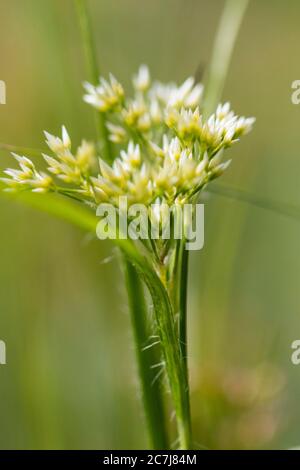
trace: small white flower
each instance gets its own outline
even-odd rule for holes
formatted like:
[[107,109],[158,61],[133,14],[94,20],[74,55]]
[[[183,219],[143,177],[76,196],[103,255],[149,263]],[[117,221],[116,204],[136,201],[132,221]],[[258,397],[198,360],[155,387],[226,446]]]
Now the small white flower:
[[26,157],[17,155],[18,154],[13,153],[14,158],[18,161],[21,170],[9,169],[5,170],[4,173],[11,178],[0,178],[6,185],[7,183],[8,188],[12,190],[17,189],[19,185],[25,189],[29,189],[35,192],[46,192],[50,190],[54,187],[52,178],[48,175],[42,172],[38,172],[35,167],[32,161]]
[[52,135],[46,131],[44,131],[44,133],[46,137],[46,142],[49,147],[54,153],[58,154],[66,152],[70,150],[71,146],[71,142],[65,126],[62,126],[62,139],[59,138]]
[[94,144],[90,143],[85,140],[83,140],[78,148],[75,156],[76,164],[82,174],[85,175],[90,173],[95,165],[96,161],[96,152]]
[[126,141],[126,139],[127,141],[125,129],[120,126],[115,125],[112,123],[108,122],[106,125],[108,129],[110,134],[109,135],[110,140],[115,143],[122,143]]
[[159,104],[156,98],[155,98],[150,101],[150,105],[149,112],[152,122],[156,125],[160,124],[162,121],[162,116],[163,118],[162,112],[160,108]]
[[141,65],[137,74],[137,75],[134,76],[133,80],[133,84],[135,89],[141,92],[144,92],[149,88],[150,84],[150,75],[148,67],[145,65]]
[[122,119],[123,117],[125,123],[129,128],[133,128],[136,127],[139,120],[143,115],[145,113],[146,109],[144,102],[139,99],[135,99],[137,100],[132,100],[127,103],[127,106],[123,108],[122,113]]
[[188,108],[193,108],[199,105],[203,92],[203,87],[200,83],[194,86],[195,81],[193,77],[189,77],[181,86],[172,90],[167,104],[171,107],[179,107],[184,106]]
[[63,125],[62,140],[46,132],[45,133],[47,138],[46,142],[55,155],[56,158],[43,154],[44,159],[48,165],[48,171],[66,183],[72,183],[80,185],[84,179],[92,170],[96,160],[95,155],[95,149],[94,145],[83,140],[79,148],[78,148],[75,157],[71,152],[71,141],[65,127]]
[[127,151],[123,150],[122,150],[120,154],[123,161],[126,166],[130,168],[131,167],[136,168],[140,166],[141,162],[141,156],[140,149],[139,145],[136,145],[131,141],[130,140]]
[[100,78],[100,83],[97,87],[87,82],[84,83],[84,87],[87,93],[83,96],[84,101],[90,104],[97,109],[102,112],[106,112],[110,111],[114,108],[121,103],[124,97],[124,90],[122,86],[116,79],[111,73],[109,82],[103,78]]
[[254,117],[249,118],[241,117],[237,119],[235,127],[235,138],[237,138],[241,136],[241,135],[245,135],[249,133],[251,131],[256,120]]

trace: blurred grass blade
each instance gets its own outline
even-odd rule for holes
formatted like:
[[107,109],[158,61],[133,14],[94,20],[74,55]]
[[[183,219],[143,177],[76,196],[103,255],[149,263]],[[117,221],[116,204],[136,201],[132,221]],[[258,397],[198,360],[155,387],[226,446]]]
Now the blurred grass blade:
[[26,191],[17,193],[5,192],[2,190],[3,186],[0,182],[0,196],[8,200],[24,204],[33,208],[49,214],[72,224],[85,231],[96,233],[96,227],[98,220],[96,216],[92,212],[78,204],[72,202],[67,199],[51,194],[39,194]]
[[15,153],[26,156],[38,157],[42,155],[43,151],[43,150],[29,148],[16,146],[8,144],[0,143],[0,150],[2,150]]
[[225,6],[222,15],[215,40],[211,61],[206,79],[206,88],[204,102],[204,107],[206,116],[211,114],[221,98],[233,51],[236,40],[249,0],[226,0]]
[[275,201],[268,199],[262,197],[241,189],[236,188],[223,184],[219,184],[213,183],[205,191],[212,193],[235,200],[239,202],[247,203],[251,205],[274,213],[280,215],[300,221],[300,206],[290,204],[279,201]]
[[92,35],[89,15],[86,3],[86,0],[75,0],[77,12],[77,15],[81,32],[82,43],[84,48],[84,53],[86,62],[87,70],[89,74],[90,79],[96,84],[99,78],[99,72],[97,64],[96,55],[96,50]]
[[[39,194],[25,191],[18,193],[2,192],[3,186],[0,182],[0,196],[12,201],[21,203],[56,217],[74,225],[85,231],[91,232],[96,234],[96,227],[99,220],[93,213],[92,211],[77,203],[60,196],[53,194]],[[130,259],[140,265],[146,262],[145,258],[139,254],[131,240],[116,239],[111,241],[116,244],[125,254]]]
[[[90,21],[90,18],[87,5],[86,0],[74,0],[75,2],[77,14],[81,35],[87,69],[89,75],[89,79],[95,86],[98,82],[99,78],[99,71],[96,56],[96,48],[94,43]],[[111,144],[108,138],[108,131],[105,122],[105,115],[96,110],[94,111],[97,137],[103,158],[109,161],[112,161],[112,153]]]

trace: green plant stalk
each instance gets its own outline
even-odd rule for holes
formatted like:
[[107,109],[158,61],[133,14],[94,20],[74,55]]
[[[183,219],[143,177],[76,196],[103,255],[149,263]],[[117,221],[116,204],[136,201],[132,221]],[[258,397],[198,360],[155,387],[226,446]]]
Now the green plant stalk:
[[142,271],[144,277],[152,298],[158,327],[158,331],[164,356],[165,364],[175,411],[180,449],[190,449],[192,445],[189,400],[187,378],[184,368],[176,329],[176,324],[174,321],[174,312],[167,291],[161,281],[153,270]]
[[[188,383],[187,356],[187,305],[188,285],[187,287],[188,279],[188,265],[189,251],[185,249],[186,239],[176,240],[176,257],[173,270],[172,277],[170,284],[168,287],[169,296],[172,304],[173,310],[178,317],[179,345],[181,351],[181,355]],[[189,393],[188,388],[187,391]]]
[[[147,330],[147,313],[143,296],[143,287],[135,268],[131,263],[128,258],[124,257],[124,266],[131,318],[133,328],[136,354],[144,408],[148,430],[149,439],[154,449],[163,449],[168,447],[166,424],[164,417],[164,408],[160,385],[159,383],[152,386],[150,374],[150,368],[156,361],[156,356],[153,351],[149,350],[147,354],[143,353],[143,347],[145,344],[145,337]],[[77,11],[81,32],[90,78],[96,84],[99,74],[91,27],[86,0],[76,0]],[[108,134],[105,121],[105,115],[96,111],[96,118],[99,122],[101,130],[101,135],[105,145],[105,153],[104,157],[109,161],[113,160],[111,145],[108,138]]]
[[[99,79],[99,73],[96,56],[96,48],[93,40],[91,24],[86,0],[75,0],[78,20],[79,23],[87,69],[89,74],[89,78],[95,86]],[[111,144],[108,137],[108,131],[106,127],[106,123],[105,114],[99,113],[96,109],[94,113],[98,143],[101,144],[102,148],[100,147],[104,159],[108,161],[112,161],[112,153]]]
[[225,6],[221,18],[214,44],[212,56],[206,80],[204,103],[205,116],[208,116],[214,109],[221,97],[228,71],[235,43],[249,0],[226,0]]
[[181,245],[181,263],[180,282],[179,305],[179,340],[182,357],[185,365],[186,373],[188,378],[188,373],[187,366],[188,368],[187,357],[187,305],[188,283],[188,269],[189,255],[189,251],[185,249],[185,241],[184,239]]
[[[136,270],[129,261],[124,264],[124,271],[128,295],[132,326],[138,369],[141,385],[144,408],[146,417],[148,424],[150,444],[153,449],[168,449],[168,443],[167,433],[165,427],[163,404],[161,398],[161,385],[159,381],[153,382],[153,378],[151,372],[151,368],[158,360],[154,355],[153,351],[149,349],[143,350],[149,339],[149,330],[146,326],[145,317],[143,314],[146,310],[144,291]],[[155,394],[159,399],[153,400]],[[148,386],[152,383],[152,387]]]
[[186,239],[176,241],[176,260],[174,268],[173,279],[171,285],[170,297],[173,308],[173,312],[175,313],[175,319],[178,314],[178,344],[180,352],[180,359],[182,363],[182,370],[185,377],[185,391],[186,413],[190,435],[190,439],[192,441],[190,400],[189,381],[187,351],[187,303],[188,287],[187,283],[188,279],[188,260],[189,252],[185,248]]

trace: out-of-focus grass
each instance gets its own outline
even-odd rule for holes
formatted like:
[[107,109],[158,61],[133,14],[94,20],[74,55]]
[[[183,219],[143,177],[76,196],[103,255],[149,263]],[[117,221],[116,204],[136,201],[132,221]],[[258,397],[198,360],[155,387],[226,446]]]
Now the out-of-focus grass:
[[[89,239],[72,227],[26,208],[0,199],[1,222],[0,243],[0,339],[6,340],[8,365],[0,367],[1,401],[0,448],[135,448],[145,446],[144,426],[136,391],[134,356],[131,350],[130,329],[118,259],[105,264],[100,262],[111,254],[112,245]],[[211,447],[245,447],[242,437],[251,442],[252,423],[258,421],[262,438],[252,446],[288,447],[299,444],[299,416],[297,400],[300,390],[300,370],[290,364],[290,343],[300,335],[298,279],[300,270],[298,247],[300,226],[297,222],[210,194],[206,202],[206,240],[204,250],[191,256],[190,354],[195,441]],[[298,78],[299,2],[292,0],[288,2],[252,0],[240,33],[224,94],[237,112],[258,117],[255,129],[234,152],[234,162],[224,181],[263,196],[299,204],[300,150],[300,108],[290,102],[290,83]],[[43,128],[55,133],[64,122],[77,144],[82,136],[92,139],[94,132],[92,112],[81,101],[81,82],[86,78],[72,0],[29,0],[22,2],[13,0],[1,3],[3,22],[0,33],[1,79],[7,83],[7,105],[0,107],[0,141],[30,147],[42,147]],[[98,51],[105,73],[112,71],[126,83],[141,61],[148,63],[155,77],[180,81],[207,63],[223,2],[169,0],[148,2],[95,0],[90,2]],[[256,396],[242,410],[238,400],[244,383],[249,391],[264,364],[264,375],[278,387],[277,395],[263,401],[264,385],[256,389]],[[1,167],[8,165],[11,157],[1,151]],[[224,443],[224,433],[231,438]]]

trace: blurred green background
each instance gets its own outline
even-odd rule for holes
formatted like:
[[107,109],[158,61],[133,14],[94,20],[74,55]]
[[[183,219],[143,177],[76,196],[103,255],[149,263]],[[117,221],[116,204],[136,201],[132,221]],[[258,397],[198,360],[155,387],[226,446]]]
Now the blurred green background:
[[[135,362],[131,343],[130,322],[119,262],[110,244],[94,240],[62,222],[0,198],[0,338],[6,341],[8,365],[0,367],[0,448],[90,448],[109,449],[144,448],[147,444],[135,374]],[[189,354],[195,441],[200,448],[287,448],[300,444],[300,368],[290,364],[291,342],[300,338],[299,284],[300,262],[299,246],[300,222],[215,195],[206,195],[206,240],[204,250],[192,253],[190,279]],[[254,131],[231,151],[235,161],[221,181],[264,197],[300,205],[300,107],[291,104],[291,82],[300,78],[299,53],[299,0],[251,0],[236,46],[223,98],[230,101],[236,113],[258,117]],[[0,142],[44,149],[42,130],[58,134],[62,123],[66,125],[76,146],[83,137],[94,138],[93,116],[89,107],[82,102],[82,82],[86,77],[73,0],[0,0],[1,19],[0,40],[0,77],[7,85],[7,104],[0,107]],[[200,64],[203,71],[208,63],[223,2],[219,0],[90,0],[90,6],[102,74],[112,71],[126,86],[140,63],[148,63],[154,78],[181,81],[193,74]],[[13,162],[7,152],[1,151],[1,168]],[[112,255],[110,262],[102,262]]]

